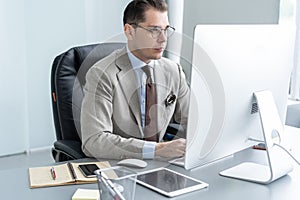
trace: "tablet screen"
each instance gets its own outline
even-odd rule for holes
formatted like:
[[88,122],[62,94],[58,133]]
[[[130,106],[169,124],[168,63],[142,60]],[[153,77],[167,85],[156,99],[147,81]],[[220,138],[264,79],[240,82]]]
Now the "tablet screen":
[[209,185],[203,182],[184,175],[168,169],[166,168],[160,168],[155,170],[144,173],[146,174],[141,174],[137,176],[137,182],[143,185],[161,193],[168,196],[174,196],[195,190],[207,187]]

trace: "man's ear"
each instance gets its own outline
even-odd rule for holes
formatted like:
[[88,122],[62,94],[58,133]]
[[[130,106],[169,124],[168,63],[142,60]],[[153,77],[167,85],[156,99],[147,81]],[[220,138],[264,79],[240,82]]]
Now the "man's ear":
[[126,36],[128,40],[133,40],[135,33],[134,29],[131,25],[127,24],[125,24],[124,27],[124,31]]

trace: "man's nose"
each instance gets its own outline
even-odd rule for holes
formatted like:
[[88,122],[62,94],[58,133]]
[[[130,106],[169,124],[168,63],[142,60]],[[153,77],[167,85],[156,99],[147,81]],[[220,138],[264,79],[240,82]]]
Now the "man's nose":
[[166,30],[162,30],[159,36],[158,35],[158,40],[161,42],[163,42],[167,40],[167,31]]

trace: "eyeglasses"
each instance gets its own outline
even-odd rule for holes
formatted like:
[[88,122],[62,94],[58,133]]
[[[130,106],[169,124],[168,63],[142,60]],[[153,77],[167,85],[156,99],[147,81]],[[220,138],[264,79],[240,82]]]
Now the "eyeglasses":
[[131,25],[133,25],[137,27],[141,28],[150,32],[153,39],[155,39],[159,37],[162,33],[162,31],[167,38],[168,38],[174,34],[175,30],[175,28],[171,26],[168,26],[164,29],[163,29],[159,27],[155,27],[147,28],[139,25],[135,23],[131,23]]

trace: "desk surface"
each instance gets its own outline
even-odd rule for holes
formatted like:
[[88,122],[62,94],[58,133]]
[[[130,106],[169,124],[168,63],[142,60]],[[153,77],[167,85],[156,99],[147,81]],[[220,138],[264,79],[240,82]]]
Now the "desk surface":
[[[300,167],[296,165],[292,172],[276,181],[268,185],[263,185],[239,180],[222,177],[218,175],[219,172],[240,162],[243,152],[239,156],[226,158],[214,163],[188,171],[180,167],[168,164],[164,162],[152,161],[148,161],[148,166],[145,170],[164,166],[179,172],[201,180],[205,182],[209,183],[209,187],[205,189],[185,194],[172,199],[179,199],[198,200],[200,199],[207,200],[226,199],[241,200],[239,199],[248,200],[258,199],[271,200],[299,199],[300,193]],[[97,189],[97,185],[95,184],[72,185],[55,187],[29,189],[28,168],[20,168],[18,169],[0,171],[0,177],[1,199],[51,200],[70,200],[77,188],[82,188]],[[135,199],[170,199],[157,193],[147,189],[137,184]],[[297,138],[300,139],[300,134],[299,132]],[[112,161],[112,165],[116,162]]]

